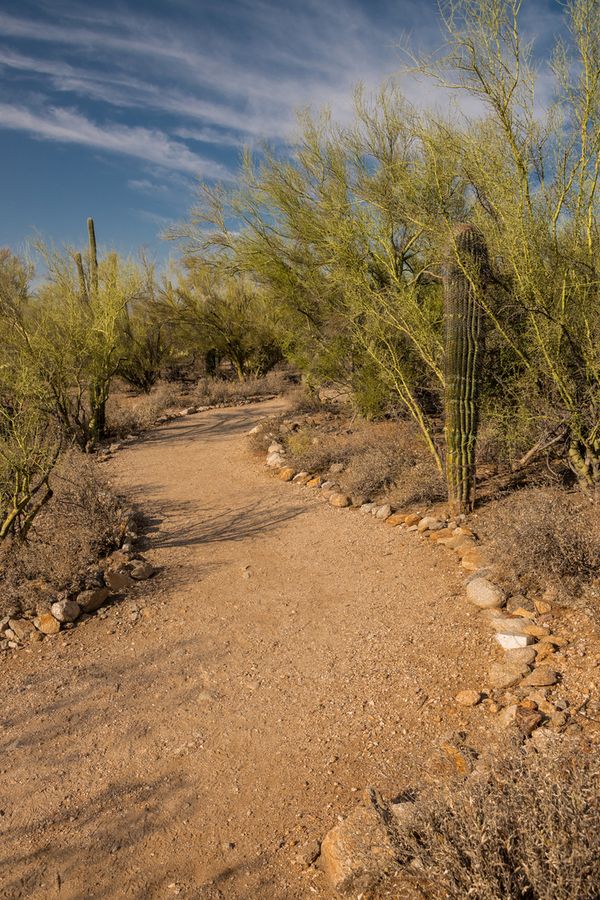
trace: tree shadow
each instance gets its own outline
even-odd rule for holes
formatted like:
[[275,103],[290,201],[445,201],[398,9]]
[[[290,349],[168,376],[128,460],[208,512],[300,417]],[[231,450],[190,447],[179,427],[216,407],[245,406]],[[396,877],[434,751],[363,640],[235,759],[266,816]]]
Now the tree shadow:
[[[216,543],[236,542],[269,534],[286,523],[307,512],[307,508],[303,506],[271,502],[260,499],[252,501],[232,509],[216,512],[210,508],[203,508],[190,501],[170,502],[154,501],[147,515],[140,500],[148,489],[146,485],[143,489],[129,491],[129,499],[138,505],[138,515],[140,527],[140,534],[137,545],[141,551],[156,548],[171,548]],[[185,524],[177,525],[178,518],[185,519]]]

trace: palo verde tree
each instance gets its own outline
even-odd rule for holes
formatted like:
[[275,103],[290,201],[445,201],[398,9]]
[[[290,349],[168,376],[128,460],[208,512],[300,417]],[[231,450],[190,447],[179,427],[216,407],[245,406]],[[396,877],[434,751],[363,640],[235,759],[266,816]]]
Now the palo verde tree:
[[29,285],[32,269],[8,251],[0,249],[0,323],[3,339],[0,349],[0,542],[11,536],[25,539],[36,516],[52,496],[50,477],[59,455],[61,444],[60,432],[49,423],[40,406],[40,400],[43,390],[38,381],[36,371],[29,364],[28,354],[21,352],[28,338],[25,322],[26,309],[29,299]]
[[88,220],[89,247],[87,261],[79,254],[52,252],[40,247],[49,276],[28,306],[24,324],[21,352],[33,371],[40,386],[40,402],[47,417],[56,421],[67,438],[74,441],[82,449],[91,451],[106,432],[106,405],[112,380],[118,368],[122,333],[127,305],[137,297],[143,285],[142,273],[136,265],[120,259],[116,253],[110,253],[98,262],[93,222]]
[[566,37],[557,43],[552,59],[554,93],[543,110],[536,105],[536,81],[528,45],[523,42],[520,22],[521,0],[451,0],[442,7],[448,38],[448,50],[435,60],[421,63],[420,69],[448,89],[476,99],[485,115],[471,118],[457,131],[447,132],[446,141],[460,149],[460,175],[472,198],[470,216],[483,235],[493,264],[494,287],[484,304],[501,353],[510,359],[512,375],[506,384],[514,411],[506,419],[508,424],[525,415],[531,420],[534,447],[562,449],[581,486],[592,498],[600,492],[600,231],[598,222],[600,161],[600,5],[594,0],[570,0],[565,5]]

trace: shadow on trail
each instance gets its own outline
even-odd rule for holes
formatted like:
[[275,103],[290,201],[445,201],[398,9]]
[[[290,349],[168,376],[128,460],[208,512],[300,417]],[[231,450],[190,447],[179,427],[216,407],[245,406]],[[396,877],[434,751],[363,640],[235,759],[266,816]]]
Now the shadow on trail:
[[246,432],[258,421],[264,418],[268,414],[284,410],[285,406],[282,404],[281,410],[268,410],[247,406],[239,408],[229,408],[221,410],[215,410],[194,414],[184,419],[176,419],[149,431],[136,440],[137,445],[157,444],[196,440],[210,440],[237,436]]
[[[195,504],[189,503],[155,505],[153,515],[143,520],[142,526],[148,536],[146,545],[155,548],[171,548],[216,543],[237,542],[266,535],[306,512],[306,507],[272,505],[256,501],[247,505],[214,514],[208,509],[199,509]],[[169,527],[169,519],[177,519],[181,514],[189,518],[190,512],[195,520],[179,526],[173,522],[173,527]],[[162,531],[160,525],[166,523],[166,530]]]

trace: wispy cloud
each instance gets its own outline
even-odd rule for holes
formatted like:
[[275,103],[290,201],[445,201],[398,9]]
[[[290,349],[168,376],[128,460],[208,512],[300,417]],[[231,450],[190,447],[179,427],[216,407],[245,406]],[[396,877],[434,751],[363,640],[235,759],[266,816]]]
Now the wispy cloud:
[[98,125],[77,112],[71,110],[52,107],[45,112],[36,112],[23,107],[0,103],[0,121],[5,128],[27,132],[38,138],[61,142],[84,145],[110,152],[125,154],[168,168],[211,178],[228,177],[227,169],[218,163],[203,159],[192,152],[185,145],[172,140],[160,130],[141,127],[132,127],[111,123]]

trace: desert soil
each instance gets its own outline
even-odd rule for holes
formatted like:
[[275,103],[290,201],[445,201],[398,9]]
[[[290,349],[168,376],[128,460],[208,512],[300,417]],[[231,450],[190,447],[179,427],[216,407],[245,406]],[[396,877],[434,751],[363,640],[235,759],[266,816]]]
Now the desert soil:
[[161,572],[77,628],[16,653],[5,664],[1,688],[2,749],[0,767],[0,896],[4,898],[264,898],[270,900],[330,896],[319,868],[306,864],[315,841],[356,804],[361,789],[373,783],[389,798],[423,781],[426,761],[448,731],[464,726],[484,732],[484,709],[458,710],[452,696],[461,688],[479,687],[490,656],[490,640],[465,602],[455,560],[442,549],[353,511],[333,509],[313,491],[276,481],[249,450],[244,434],[261,418],[284,408],[279,400],[252,406],[209,411],[165,424],[119,452],[108,468],[115,487],[143,509],[148,521],[144,552]]

